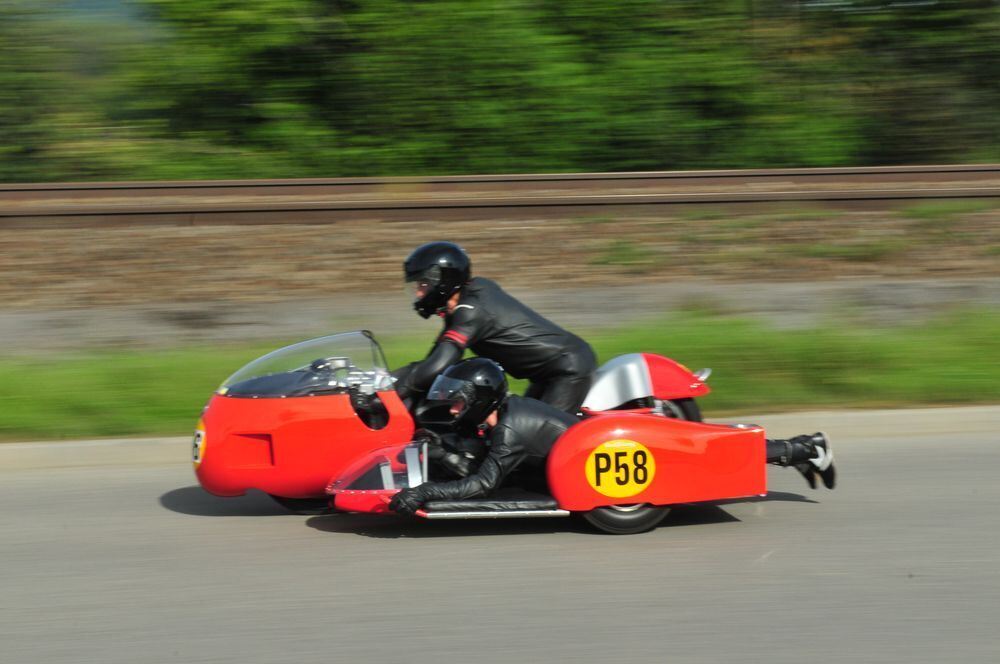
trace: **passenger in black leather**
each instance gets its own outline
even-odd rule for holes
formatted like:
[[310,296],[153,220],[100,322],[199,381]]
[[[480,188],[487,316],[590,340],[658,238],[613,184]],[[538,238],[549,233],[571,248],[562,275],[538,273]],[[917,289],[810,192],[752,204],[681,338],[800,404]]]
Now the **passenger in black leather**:
[[424,319],[436,314],[444,318],[444,328],[426,358],[393,373],[398,378],[396,388],[403,400],[421,397],[441,372],[461,359],[466,347],[478,355],[498,361],[511,376],[531,381],[526,395],[576,415],[591,386],[596,368],[596,355],[585,341],[551,322],[511,296],[492,280],[471,276],[471,262],[462,248],[450,242],[433,242],[417,247],[404,262],[405,279],[414,285],[414,307]]
[[502,485],[517,469],[520,482],[544,486],[546,458],[555,442],[578,418],[535,399],[507,394],[507,382],[502,368],[487,358],[474,358],[451,366],[435,380],[427,395],[427,404],[447,407],[455,429],[467,440],[477,440],[487,448],[487,453],[476,469],[465,477],[451,481],[425,483],[413,488],[404,489],[394,496],[388,507],[401,514],[411,515],[429,501],[453,501],[487,496]]

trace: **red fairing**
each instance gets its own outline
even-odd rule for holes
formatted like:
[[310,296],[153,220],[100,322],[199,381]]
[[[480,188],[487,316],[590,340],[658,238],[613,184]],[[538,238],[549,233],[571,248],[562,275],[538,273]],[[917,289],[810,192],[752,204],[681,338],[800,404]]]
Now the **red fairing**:
[[346,512],[352,512],[382,514],[391,514],[388,505],[393,495],[397,494],[399,489],[384,489],[382,490],[361,490],[357,491],[347,490],[337,491],[333,498],[336,509]]
[[[573,511],[586,511],[600,506],[645,503],[660,505],[747,497],[766,493],[766,463],[765,434],[762,428],[743,429],[726,426],[691,422],[653,415],[632,414],[606,415],[584,420],[570,428],[556,443],[546,464],[550,490],[561,508]],[[632,490],[625,486],[626,495],[615,497],[606,495],[607,491],[621,493],[622,487],[615,487],[615,480],[632,479]],[[599,492],[594,486],[603,486],[605,493]],[[652,463],[645,457],[647,452],[652,455]],[[601,453],[615,448],[621,452]],[[625,467],[636,461],[638,466]]]
[[250,488],[290,498],[323,497],[330,478],[339,475],[349,463],[373,449],[406,442],[412,438],[414,427],[412,418],[395,391],[378,393],[389,414],[388,425],[378,430],[369,429],[356,414],[348,395],[313,396],[288,398],[243,398],[214,395],[203,413],[204,431],[204,450],[196,467],[196,475],[202,486],[211,493],[222,496],[242,496]]
[[699,397],[708,394],[710,390],[706,383],[700,380],[686,367],[677,362],[663,356],[643,352],[643,356],[649,372],[654,397],[660,399],[670,399]]

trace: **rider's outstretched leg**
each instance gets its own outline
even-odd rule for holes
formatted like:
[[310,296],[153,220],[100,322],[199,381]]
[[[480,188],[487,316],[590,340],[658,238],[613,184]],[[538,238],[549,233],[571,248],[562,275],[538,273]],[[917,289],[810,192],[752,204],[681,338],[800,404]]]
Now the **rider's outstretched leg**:
[[827,437],[822,431],[809,435],[802,435],[787,439],[767,439],[767,462],[782,466],[793,466],[804,476],[810,487],[815,489],[817,485],[816,477],[818,474],[826,488],[833,489],[836,483],[836,471],[833,461],[833,452]]

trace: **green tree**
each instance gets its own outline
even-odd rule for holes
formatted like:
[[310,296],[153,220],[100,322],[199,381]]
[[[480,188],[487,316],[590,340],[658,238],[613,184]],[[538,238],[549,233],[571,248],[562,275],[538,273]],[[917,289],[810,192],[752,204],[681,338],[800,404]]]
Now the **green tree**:
[[889,3],[876,0],[854,0],[850,11],[809,11],[802,17],[803,29],[809,33],[831,35],[840,42],[835,75],[839,80],[832,92],[853,104],[861,137],[855,161],[870,163],[942,162],[973,159],[995,159],[1000,157],[1000,60],[1000,4],[991,0],[944,0],[928,3]]
[[45,3],[11,0],[0,5],[0,179],[9,181],[28,180],[44,177],[46,169],[46,152],[59,134],[60,116],[71,108],[69,96],[73,95],[73,82],[68,73],[73,56],[64,48],[65,36],[46,21],[53,7]]
[[870,0],[818,3],[802,0],[431,0],[121,0],[140,8],[125,20],[60,12],[54,1],[11,0],[0,7],[0,179],[210,178],[839,165],[998,159],[1000,149],[1000,4],[992,0],[948,0],[919,4]]

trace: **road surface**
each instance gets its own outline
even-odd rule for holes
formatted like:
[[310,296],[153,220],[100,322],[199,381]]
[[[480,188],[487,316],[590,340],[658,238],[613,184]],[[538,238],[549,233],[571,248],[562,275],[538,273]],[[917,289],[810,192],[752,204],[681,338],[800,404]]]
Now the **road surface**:
[[866,662],[1000,662],[1000,438],[988,425],[1000,422],[1000,409],[938,410],[937,427],[908,426],[904,436],[893,435],[891,421],[847,420],[834,435],[842,482],[836,491],[811,491],[793,469],[770,468],[768,499],[678,508],[650,534],[617,537],[595,533],[573,519],[523,521],[408,523],[393,518],[291,515],[262,495],[220,500],[198,489],[178,441],[178,461],[129,458],[127,444],[104,451],[118,457],[105,465],[14,463],[0,453],[0,663],[313,662]]

